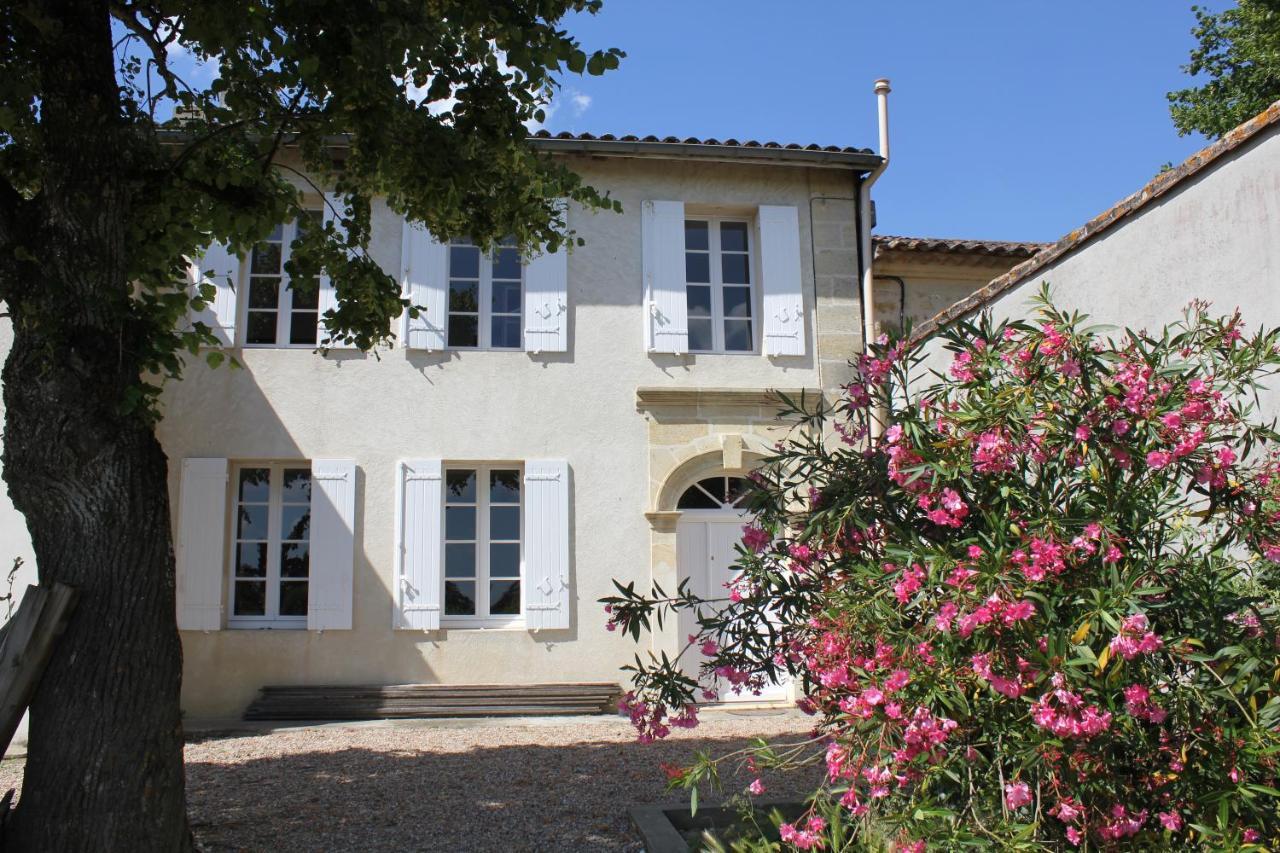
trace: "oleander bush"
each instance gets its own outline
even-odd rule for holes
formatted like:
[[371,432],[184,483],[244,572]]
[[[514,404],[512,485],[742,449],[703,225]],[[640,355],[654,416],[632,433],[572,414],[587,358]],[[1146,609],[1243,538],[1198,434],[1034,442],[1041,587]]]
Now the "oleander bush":
[[[704,755],[672,773],[674,784],[693,789],[715,782],[725,760],[776,770],[825,761],[826,774],[805,818],[779,827],[783,845],[799,849],[1264,849],[1280,836],[1280,650],[1278,646],[1280,566],[1280,437],[1260,415],[1259,390],[1280,365],[1277,332],[1247,333],[1239,316],[1212,318],[1203,303],[1190,305],[1183,320],[1156,334],[1087,325],[1087,317],[1054,308],[1045,290],[1031,322],[995,322],[988,316],[954,326],[930,342],[950,353],[945,373],[929,373],[922,350],[883,339],[858,361],[859,377],[837,402],[787,401],[798,427],[758,472],[740,553],[740,575],[720,599],[704,602],[689,591],[623,588],[605,602],[612,625],[637,637],[683,608],[698,611],[698,630],[684,650],[709,655],[695,679],[667,656],[637,657],[625,706],[645,740],[697,722],[697,705],[727,691],[749,692],[783,676],[799,680],[813,736],[787,744],[757,744],[743,755]],[[734,850],[778,849],[764,839],[734,842]]]

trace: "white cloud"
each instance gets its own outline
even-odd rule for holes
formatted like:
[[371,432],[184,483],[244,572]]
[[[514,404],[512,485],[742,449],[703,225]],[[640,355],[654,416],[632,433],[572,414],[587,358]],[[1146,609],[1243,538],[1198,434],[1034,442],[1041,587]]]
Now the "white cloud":
[[570,98],[575,117],[581,116],[592,105],[592,97],[584,93],[573,91]]

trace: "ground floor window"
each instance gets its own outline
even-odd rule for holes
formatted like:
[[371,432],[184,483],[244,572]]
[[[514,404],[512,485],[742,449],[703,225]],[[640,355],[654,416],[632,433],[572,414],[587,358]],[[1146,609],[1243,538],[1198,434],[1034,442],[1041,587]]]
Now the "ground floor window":
[[229,627],[305,628],[307,622],[310,562],[311,467],[305,462],[241,464],[233,470],[233,541],[231,551],[231,607],[228,622]]
[[455,622],[508,623],[518,621],[522,616],[522,498],[521,469],[513,464],[448,466],[445,471],[444,618]]

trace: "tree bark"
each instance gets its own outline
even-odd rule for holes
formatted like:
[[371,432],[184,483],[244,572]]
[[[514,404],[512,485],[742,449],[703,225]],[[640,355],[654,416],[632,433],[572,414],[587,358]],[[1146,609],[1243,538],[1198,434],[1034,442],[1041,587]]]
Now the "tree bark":
[[31,707],[28,753],[22,793],[4,841],[18,849],[48,851],[168,851],[192,849],[186,818],[180,709],[181,651],[175,618],[174,570],[165,457],[146,413],[120,405],[138,385],[143,330],[131,304],[128,272],[131,163],[140,159],[143,145],[121,107],[115,79],[108,5],[100,0],[54,0],[39,5],[57,23],[38,47],[47,174],[20,222],[22,245],[37,248],[35,263],[2,272],[2,286],[14,328],[14,342],[4,367],[4,478],[15,506],[27,518],[41,584],[61,581],[79,589],[80,603],[47,668]]

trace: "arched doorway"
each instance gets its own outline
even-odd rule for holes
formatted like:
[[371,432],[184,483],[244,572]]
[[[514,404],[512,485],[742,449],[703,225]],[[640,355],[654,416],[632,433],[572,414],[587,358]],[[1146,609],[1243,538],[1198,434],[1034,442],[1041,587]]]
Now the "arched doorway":
[[[727,585],[738,575],[736,547],[742,538],[742,531],[747,515],[743,504],[750,487],[746,479],[728,474],[700,478],[684,490],[675,504],[680,514],[676,527],[678,576],[681,580],[688,579],[692,591],[703,599],[723,599],[728,597]],[[790,683],[768,685],[758,696],[750,691],[734,694],[727,683],[717,684],[721,702],[775,702],[788,700],[791,696]],[[682,660],[687,674],[696,678],[704,658],[697,649],[691,649]],[[683,638],[696,631],[696,619],[692,613],[681,611],[679,635]]]

